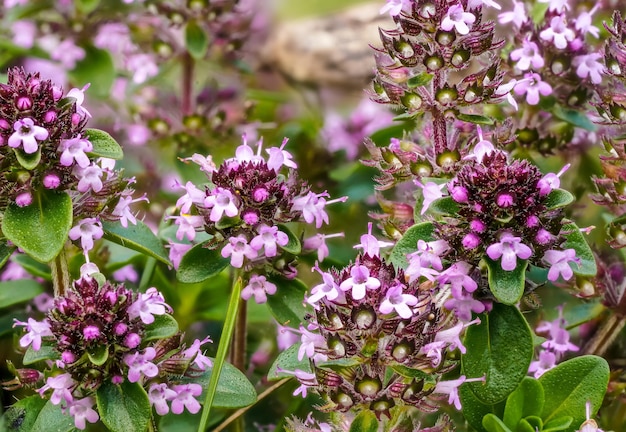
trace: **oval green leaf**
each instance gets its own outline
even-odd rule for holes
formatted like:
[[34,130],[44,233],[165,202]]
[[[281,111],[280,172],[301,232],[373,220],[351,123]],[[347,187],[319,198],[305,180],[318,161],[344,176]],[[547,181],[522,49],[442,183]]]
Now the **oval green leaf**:
[[574,201],[574,196],[569,192],[565,190],[561,189],[553,189],[548,195],[544,204],[548,210],[564,207],[570,204]]
[[482,423],[483,418],[488,414],[495,414],[497,413],[495,405],[484,404],[477,398],[469,387],[469,383],[463,383],[459,389],[459,395],[462,405],[462,409],[463,415],[469,424],[478,432],[487,432]]
[[132,383],[125,381],[120,385],[116,385],[107,380],[98,389],[96,395],[97,405],[101,421],[108,427],[111,432],[145,432],[148,426],[152,413],[150,402],[147,393],[139,383]]
[[524,377],[517,388],[507,398],[504,414],[503,421],[510,429],[515,430],[521,419],[530,416],[540,416],[542,412],[544,403],[544,391],[542,386],[536,379],[529,377]]
[[434,76],[434,75],[430,74],[426,72],[422,72],[422,73],[412,77],[407,80],[407,84],[409,88],[413,88],[421,86],[425,86],[431,82]]
[[468,114],[460,113],[456,115],[457,119],[463,121],[476,124],[489,125],[493,125],[494,121],[491,117],[483,116],[484,115]]
[[9,204],[4,214],[2,222],[2,230],[7,238],[31,257],[41,262],[50,262],[58,255],[67,240],[73,219],[71,197],[66,193],[44,189],[34,193],[32,205],[20,207],[13,203]]
[[196,59],[202,59],[206,54],[209,45],[209,41],[207,35],[204,30],[200,27],[196,21],[189,21],[185,28],[185,42],[188,52]]
[[289,228],[289,227],[283,224],[279,224],[278,227],[281,232],[285,233],[288,237],[288,243],[284,246],[279,246],[283,250],[294,255],[299,255],[302,249],[301,247],[301,243],[299,239]]
[[91,362],[95,365],[100,366],[104,365],[108,359],[109,355],[109,346],[105,344],[101,344],[103,345],[99,345],[92,350],[87,352],[88,357]]
[[483,427],[489,432],[512,432],[504,423],[502,420],[493,414],[489,413],[483,418],[482,423]]
[[74,430],[74,422],[72,417],[63,413],[60,405],[54,405],[49,401],[38,395],[34,395],[18,401],[14,404],[5,412],[3,420],[8,431],[13,432],[47,432],[52,431],[64,432]]
[[15,262],[25,269],[29,273],[34,276],[42,278],[45,280],[50,281],[52,279],[50,266],[47,264],[39,262],[27,255],[21,254],[17,254],[11,258],[11,261]]
[[565,430],[569,432],[575,431],[586,418],[585,411],[587,400],[591,403],[592,411],[591,416],[593,417],[601,405],[608,385],[610,370],[607,362],[602,358],[595,356],[588,355],[571,359],[544,373],[538,380],[544,389],[546,397],[542,417],[546,424],[558,418],[571,416],[573,420],[572,424]]
[[525,273],[528,262],[525,260],[518,259],[516,268],[511,271],[502,270],[501,261],[492,261],[489,257],[485,257],[488,269],[488,279],[490,290],[499,302],[509,305],[514,305],[519,302],[524,292],[525,282]]
[[566,417],[561,417],[553,419],[546,423],[543,427],[542,432],[557,432],[565,430],[573,423],[573,418],[570,416],[564,416]]
[[93,157],[103,157],[111,159],[120,160],[123,158],[123,151],[121,147],[113,137],[107,132],[97,129],[86,129],[84,132],[84,137],[90,141],[93,148],[89,155]]
[[169,314],[164,314],[162,315],[154,315],[155,319],[153,323],[146,325],[144,335],[142,339],[143,341],[147,341],[159,339],[164,339],[175,335],[179,329],[177,321]]
[[267,296],[267,304],[274,318],[282,325],[288,326],[296,328],[304,321],[304,317],[307,312],[307,307],[303,304],[304,300],[304,296],[307,289],[306,285],[298,279],[289,280],[281,277],[270,277],[269,280],[276,285],[277,289],[275,294]]
[[229,259],[221,257],[220,249],[209,249],[205,247],[206,242],[194,246],[183,256],[176,274],[178,281],[185,283],[198,283],[218,274],[228,266],[230,262]]
[[312,371],[309,358],[305,355],[302,360],[298,360],[298,352],[302,343],[296,343],[280,353],[270,368],[267,375],[267,379],[271,381],[280,379],[293,377],[293,372],[297,369],[308,373],[312,373]]
[[0,282],[0,308],[3,308],[27,301],[44,292],[44,290],[40,283],[31,279],[22,279],[18,280]]
[[377,432],[379,424],[375,414],[369,410],[363,410],[353,419],[350,427],[349,432]]
[[408,265],[406,255],[417,250],[417,241],[421,239],[427,242],[435,240],[434,233],[434,226],[432,222],[424,222],[419,224],[414,225],[406,231],[402,238],[397,242],[390,254],[390,261],[395,267],[405,269]]
[[563,225],[562,232],[570,232],[565,235],[566,240],[561,247],[563,250],[573,248],[576,252],[576,256],[581,260],[580,265],[576,263],[572,262],[570,264],[575,274],[583,276],[595,276],[597,272],[597,267],[594,255],[578,226],[574,223],[568,223]]
[[[215,396],[212,407],[229,408],[238,408],[248,406],[254,404],[257,400],[257,394],[254,387],[242,372],[230,364],[225,362],[223,365],[220,375]],[[213,368],[206,370],[199,378],[192,380],[188,382],[195,382],[201,385],[206,392]],[[204,401],[204,392],[197,400]]]
[[448,197],[439,198],[432,202],[429,207],[428,206],[429,211],[433,211],[440,214],[446,214],[453,215],[458,213],[459,209],[458,205],[453,198],[448,196]]
[[30,345],[24,354],[23,363],[25,365],[30,365],[43,360],[55,360],[60,359],[60,355],[54,346],[44,343],[43,343],[39,350],[34,350]]
[[4,266],[13,253],[16,249],[16,247],[12,245],[7,241],[3,239],[1,240],[0,241],[0,268]]
[[518,385],[527,373],[533,353],[533,343],[531,331],[525,319],[519,310],[512,306],[495,303],[490,313],[479,315],[481,323],[477,325],[472,325],[467,329],[464,344],[467,348],[467,353],[461,357],[463,373],[469,378],[486,376],[486,382],[476,382],[468,383],[469,387],[480,401],[486,404],[494,404],[504,400]]
[[15,155],[18,162],[24,169],[29,170],[33,170],[38,166],[41,159],[41,147],[36,152],[29,154],[18,148],[13,149]]
[[168,254],[159,238],[154,234],[150,228],[141,221],[137,221],[137,225],[129,224],[126,228],[122,226],[120,222],[102,221],[104,233],[103,237],[108,240],[130,249],[134,250],[154,258],[167,265],[171,265]]

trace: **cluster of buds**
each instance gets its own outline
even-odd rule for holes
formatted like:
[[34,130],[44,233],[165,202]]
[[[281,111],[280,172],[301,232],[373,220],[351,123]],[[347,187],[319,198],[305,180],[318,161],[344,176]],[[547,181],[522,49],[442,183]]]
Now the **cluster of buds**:
[[510,160],[504,151],[481,149],[475,147],[474,159],[466,162],[455,177],[445,185],[427,184],[424,188],[431,200],[424,203],[424,210],[430,206],[432,200],[445,196],[441,189],[446,188],[447,198],[454,209],[453,214],[446,214],[442,221],[434,223],[434,241],[418,243],[416,252],[408,255],[409,265],[407,273],[411,279],[425,275],[428,279],[451,284],[453,299],[446,302],[446,307],[454,309],[461,320],[471,320],[471,312],[483,312],[488,306],[474,297],[487,301],[491,298],[486,282],[480,276],[478,265],[484,258],[498,262],[503,271],[515,271],[524,261],[541,268],[549,268],[548,279],[554,282],[561,277],[565,280],[572,279],[573,273],[570,263],[580,262],[574,249],[562,247],[568,233],[563,216],[563,202],[552,202],[553,193],[560,185],[560,176],[568,167],[557,174],[551,173],[542,176],[538,168],[527,161]]
[[124,382],[139,383],[147,390],[150,402],[160,416],[171,411],[178,415],[185,409],[193,413],[199,412],[200,404],[195,398],[202,392],[201,386],[191,381],[213,364],[201,351],[200,347],[211,340],[197,340],[187,349],[182,342],[182,334],[176,334],[163,338],[156,338],[148,332],[159,325],[155,316],[165,316],[171,309],[157,288],[150,288],[145,293],[137,294],[120,285],[114,285],[107,282],[99,286],[96,275],[85,275],[74,283],[73,290],[69,290],[65,296],[55,298],[53,306],[41,322],[29,317],[28,323],[16,321],[16,325],[25,326],[26,334],[20,338],[20,346],[37,352],[46,347],[54,354],[49,358],[51,367],[44,375],[27,370],[18,370],[18,377],[10,383],[12,390],[25,385],[35,388],[45,376],[45,383],[36,391],[56,405],[61,404],[63,410],[73,416],[76,428],[85,429],[86,421],[94,423],[100,418],[94,407],[96,391],[105,383],[120,384]]
[[[466,324],[459,322],[441,307],[439,300],[439,289],[431,283],[406,282],[404,271],[395,269],[378,255],[381,244],[368,234],[362,245],[364,252],[356,258],[354,263],[339,271],[323,272],[317,267],[325,282],[313,288],[307,300],[315,309],[315,317],[310,320],[307,330],[301,326],[302,342],[299,352],[300,360],[306,355],[311,361],[314,373],[296,371],[295,375],[303,386],[295,392],[305,394],[308,387],[322,395],[325,403],[321,410],[359,413],[363,410],[372,410],[380,421],[384,417],[390,418],[390,409],[396,406],[415,407],[426,412],[437,411],[436,400],[448,397],[448,402],[460,409],[457,389],[461,383],[474,380],[463,376],[451,381],[443,381],[441,375],[454,369],[456,361],[446,358],[448,354],[456,349],[466,352],[459,338],[464,328],[479,321]],[[334,367],[334,363],[342,365],[340,372]]]
[[[328,254],[325,248],[325,237],[315,236],[304,241],[302,246],[294,234],[284,224],[295,222],[305,222],[319,228],[329,221],[325,206],[346,199],[328,200],[328,192],[318,193],[312,192],[307,184],[299,179],[294,169],[296,165],[291,156],[284,148],[286,139],[281,146],[266,149],[268,156],[267,161],[261,154],[262,147],[259,141],[257,154],[245,142],[236,149],[236,157],[227,160],[216,168],[209,157],[196,155],[190,159],[198,163],[210,182],[209,186],[201,189],[189,181],[182,188],[187,192],[176,202],[181,214],[172,217],[178,227],[176,235],[178,240],[195,241],[197,231],[204,231],[211,237],[206,243],[206,247],[220,250],[222,257],[230,259],[232,267],[243,269],[248,283],[241,294],[247,299],[254,295],[257,302],[264,302],[267,294],[273,294],[277,287],[266,279],[266,275],[278,273],[290,279],[296,276],[296,259],[302,248],[312,250],[317,249],[322,258]],[[192,246],[172,244],[171,252],[175,255]],[[287,174],[281,174],[282,167],[291,168]],[[173,262],[179,262],[179,257],[170,255]]]

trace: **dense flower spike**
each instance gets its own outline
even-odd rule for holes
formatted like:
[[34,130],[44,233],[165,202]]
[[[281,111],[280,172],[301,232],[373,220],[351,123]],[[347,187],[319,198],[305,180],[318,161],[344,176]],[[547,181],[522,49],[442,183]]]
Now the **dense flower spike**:
[[52,358],[58,359],[45,383],[38,391],[42,396],[48,395],[53,404],[62,404],[66,412],[73,416],[77,428],[84,429],[87,421],[94,424],[99,418],[97,411],[93,408],[95,392],[105,383],[119,384],[127,380],[131,383],[139,383],[148,389],[149,398],[157,413],[162,415],[168,412],[167,402],[171,402],[172,412],[180,414],[185,408],[193,413],[199,411],[199,403],[194,399],[202,392],[199,384],[189,383],[189,378],[195,377],[213,364],[200,350],[201,345],[210,342],[209,338],[197,340],[188,348],[181,344],[181,335],[177,334],[164,339],[146,338],[149,330],[148,325],[154,322],[156,316],[163,316],[171,309],[156,288],[151,288],[144,294],[136,294],[121,285],[113,285],[107,282],[100,286],[95,277],[87,276],[75,282],[73,288],[65,296],[56,298],[44,321],[38,322],[30,318],[27,324],[17,321],[15,325],[24,325],[27,332],[20,340],[20,345],[25,348],[30,345],[34,351],[40,351],[43,345],[57,353]]
[[[295,169],[296,165],[286,148],[287,140],[279,147],[266,148],[267,160],[262,155],[262,141],[258,142],[256,153],[248,144],[244,135],[244,142],[236,150],[235,157],[227,160],[218,167],[203,170],[210,181],[210,186],[201,189],[190,182],[179,186],[186,192],[176,201],[181,213],[173,218],[178,228],[176,236],[178,240],[188,239],[194,242],[197,231],[204,231],[211,236],[205,247],[218,250],[222,257],[230,260],[230,266],[244,270],[245,287],[242,292],[243,299],[255,298],[258,303],[266,302],[267,296],[276,293],[276,286],[268,279],[273,275],[281,274],[292,279],[295,275],[293,247],[289,246],[296,240],[285,224],[292,222],[305,222],[318,228],[329,222],[326,206],[333,203],[345,201],[346,197],[336,200],[328,200],[328,193],[314,193],[309,186],[298,178]],[[318,258],[325,258],[323,238],[317,237],[303,242],[305,252],[318,251]],[[191,158],[203,168],[206,158]],[[178,249],[172,248],[173,254]],[[285,167],[288,171],[283,173]]]
[[[436,303],[438,288],[428,284],[420,284],[416,281],[406,282],[404,271],[395,269],[380,258],[378,252],[360,255],[354,263],[340,271],[320,272],[324,280],[323,284],[314,287],[307,301],[315,307],[315,318],[309,323],[309,331],[301,327],[302,341],[299,358],[306,356],[312,361],[314,374],[294,373],[305,389],[296,392],[304,392],[307,386],[319,393],[326,403],[321,410],[358,413],[362,410],[372,410],[379,419],[390,416],[389,409],[397,405],[414,406],[426,412],[436,410],[433,400],[446,396],[454,406],[461,407],[457,394],[458,383],[441,381],[441,374],[453,368],[455,363],[446,360],[447,353],[458,348],[466,351],[458,337],[465,326],[458,322]],[[330,361],[347,361],[340,375],[324,363]],[[422,380],[415,378],[417,371],[429,377]],[[389,366],[394,368],[391,378],[385,376],[385,371],[390,372]]]

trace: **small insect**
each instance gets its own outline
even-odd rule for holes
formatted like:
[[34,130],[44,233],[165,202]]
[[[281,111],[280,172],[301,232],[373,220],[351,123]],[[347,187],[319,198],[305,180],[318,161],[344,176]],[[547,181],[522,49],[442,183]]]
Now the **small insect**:
[[23,423],[26,416],[26,410],[22,408],[10,408],[6,413],[6,417],[9,424],[9,431],[20,431]]

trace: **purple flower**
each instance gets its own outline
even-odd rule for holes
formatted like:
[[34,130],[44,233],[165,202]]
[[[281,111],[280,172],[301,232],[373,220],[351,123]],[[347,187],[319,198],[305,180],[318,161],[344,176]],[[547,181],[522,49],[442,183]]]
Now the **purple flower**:
[[576,251],[572,248],[564,250],[550,250],[546,251],[543,257],[544,262],[550,265],[550,268],[548,274],[548,280],[555,282],[561,275],[565,280],[569,280],[573,275],[573,271],[569,263],[574,262],[580,265],[581,262],[580,258],[576,257]]
[[569,10],[570,8],[569,3],[568,5],[568,0],[538,0],[540,4],[541,3],[549,3],[549,11],[559,13],[559,14],[565,10]]
[[534,69],[539,69],[543,67],[545,63],[543,58],[539,51],[538,45],[527,38],[522,41],[522,47],[512,51],[510,55],[510,59],[517,62],[516,67],[522,71],[525,71],[531,68],[531,64]]
[[74,69],[77,62],[85,58],[86,53],[84,49],[76,45],[73,39],[65,39],[55,48],[51,51],[50,56],[51,59],[58,61],[62,64],[65,69],[70,70]]
[[583,79],[588,77],[593,84],[600,84],[602,81],[602,74],[604,74],[606,70],[604,64],[598,60],[605,58],[602,53],[591,53],[589,54],[575,56],[572,62],[572,64],[576,69],[577,76]]
[[592,35],[596,38],[599,38],[599,28],[593,25],[592,20],[592,15],[597,11],[601,4],[597,3],[590,11],[582,11],[579,15],[575,20],[575,27],[580,33],[584,35],[588,33]]
[[149,388],[148,393],[149,401],[154,407],[157,414],[162,416],[168,413],[169,409],[167,401],[174,399],[178,394],[177,392],[171,389],[164,383],[152,383]]
[[96,193],[100,192],[103,187],[102,179],[103,171],[101,167],[96,164],[92,164],[86,168],[80,168],[79,166],[75,166],[74,171],[78,178],[79,176],[79,182],[77,186],[78,191],[83,192],[87,192],[90,188]]
[[65,140],[61,140],[61,144],[59,146],[59,150],[61,153],[60,163],[64,166],[72,166],[75,162],[82,168],[87,168],[91,162],[90,162],[89,158],[85,152],[89,152],[93,150],[93,145],[87,140],[79,135],[78,137]]
[[176,203],[176,207],[180,209],[181,214],[185,213],[189,213],[192,205],[203,205],[206,197],[207,197],[205,191],[198,189],[190,180],[184,185],[177,185],[187,192],[179,198]]
[[154,359],[156,355],[156,350],[152,347],[147,347],[142,355],[139,351],[132,354],[126,354],[123,359],[125,364],[129,367],[128,374],[128,379],[131,383],[138,382],[141,378],[142,375],[152,378],[158,375],[159,371],[158,367],[149,361]]
[[438,394],[449,394],[448,403],[454,406],[458,410],[462,409],[461,402],[458,393],[458,387],[465,382],[485,381],[484,377],[479,378],[467,379],[465,375],[461,375],[458,379],[447,381],[439,381],[436,385],[433,393]]
[[53,336],[49,323],[46,321],[39,322],[29,317],[28,322],[22,322],[14,318],[14,323],[13,327],[18,326],[24,326],[28,332],[25,335],[21,337],[19,343],[22,348],[25,348],[32,344],[33,350],[38,351],[41,347],[42,337]]
[[133,54],[126,59],[126,67],[133,75],[132,81],[137,84],[141,84],[158,74],[159,69],[152,56],[148,54],[141,53],[137,54]]
[[[565,49],[568,43],[574,39],[575,35],[574,31],[567,27],[564,15],[559,15],[552,17],[549,27],[540,32],[540,38],[547,42],[552,42],[557,49]],[[551,8],[556,2],[551,0],[547,0],[551,2]]]
[[130,205],[137,202],[144,201],[149,202],[148,198],[145,195],[139,198],[135,199],[128,195],[126,196],[121,196],[112,213],[113,216],[118,216],[120,223],[124,228],[128,227],[128,221],[134,225],[138,224],[135,216],[130,209]]
[[465,12],[461,4],[453,4],[448,10],[441,23],[441,29],[445,31],[450,31],[454,28],[461,35],[465,35],[469,33],[470,29],[469,25],[473,24],[476,20],[476,17],[473,13]]
[[567,163],[557,174],[549,173],[539,180],[537,184],[537,188],[538,188],[541,196],[545,196],[549,194],[553,190],[559,188],[560,184],[560,176],[569,169],[571,164]]
[[150,324],[154,322],[154,315],[162,315],[172,308],[165,302],[162,294],[155,288],[151,287],[144,293],[139,295],[139,298],[129,306],[128,311],[129,317],[132,319],[139,317],[144,324]]
[[326,345],[326,341],[324,337],[320,334],[311,332],[306,329],[300,324],[301,341],[301,345],[298,351],[298,360],[301,361],[306,354],[307,358],[312,359],[318,358],[319,355],[319,361],[325,361],[326,356],[323,354],[316,353],[316,348],[324,348]]
[[93,408],[95,401],[93,397],[87,397],[74,400],[69,406],[69,414],[74,417],[75,427],[81,430],[86,429],[86,420],[90,423],[96,423],[99,419],[98,413]]
[[76,100],[75,104],[77,113],[82,117],[91,118],[92,116],[89,111],[82,106],[84,102],[84,93],[90,86],[89,82],[81,89],[76,88],[72,88],[68,93],[66,97],[71,97]]
[[209,218],[212,222],[217,222],[222,218],[224,214],[229,217],[234,217],[238,215],[239,211],[236,199],[230,190],[219,187],[216,187],[204,201],[205,206],[212,209]]
[[171,405],[172,413],[177,414],[181,414],[185,408],[192,414],[195,414],[199,412],[201,407],[199,403],[195,398],[202,393],[202,386],[194,383],[179,385],[172,386],[172,390],[178,394],[171,400]]
[[39,147],[37,141],[41,141],[47,139],[50,133],[45,128],[35,125],[33,118],[24,118],[16,121],[13,126],[15,132],[8,138],[8,145],[13,148],[17,148],[21,145],[25,153],[30,154],[37,152]]
[[329,201],[325,201],[325,197],[329,197],[328,193],[326,192],[319,194],[309,191],[307,195],[295,198],[292,205],[292,211],[301,211],[304,219],[308,223],[315,221],[316,228],[320,228],[324,223],[328,224],[329,220],[328,215],[325,211],[325,206],[337,202],[344,202],[348,197],[344,197]]
[[345,292],[345,291],[352,290],[352,295],[353,299],[358,300],[363,299],[366,293],[366,289],[373,290],[379,288],[381,284],[379,280],[370,276],[370,271],[366,266],[360,265],[354,265],[350,271],[351,277],[347,279],[340,284],[340,289]]
[[371,233],[373,224],[370,222],[368,225],[368,233],[361,236],[360,241],[361,243],[354,246],[355,249],[363,249],[363,254],[368,255],[372,257],[379,256],[379,251],[381,247],[389,247],[395,244],[392,242],[386,242],[377,240]]
[[193,359],[193,364],[195,364],[197,368],[204,371],[208,368],[212,367],[212,361],[208,357],[204,355],[200,348],[203,345],[212,341],[208,336],[202,340],[195,339],[191,346],[183,351],[182,353],[184,357]]
[[95,218],[86,218],[81,220],[78,225],[72,228],[69,232],[69,236],[71,240],[76,240],[81,239],[81,248],[86,252],[92,250],[94,246],[94,240],[100,239],[103,235],[103,230],[101,222]]
[[204,227],[204,217],[197,215],[182,214],[179,216],[173,216],[169,219],[174,219],[174,223],[179,226],[176,233],[176,237],[178,240],[182,240],[186,237],[191,241],[195,240],[196,232],[196,228]]
[[268,168],[278,172],[283,165],[293,169],[297,169],[297,164],[292,160],[293,156],[288,152],[284,150],[285,145],[287,144],[288,140],[286,137],[281,144],[280,148],[272,147],[266,150],[269,156],[267,162]]
[[455,312],[456,317],[462,321],[469,322],[472,317],[472,312],[477,313],[481,313],[485,311],[486,307],[484,303],[478,300],[474,299],[472,295],[468,293],[461,293],[455,297],[453,291],[453,298],[448,300],[444,303],[444,307]]
[[250,241],[250,245],[254,250],[258,252],[263,248],[266,257],[273,257],[277,255],[277,244],[280,246],[284,246],[288,244],[289,240],[288,235],[279,230],[277,226],[270,227],[266,225],[261,225],[258,230],[259,234]]
[[169,258],[172,263],[175,269],[178,269],[183,256],[188,251],[192,248],[192,244],[178,243],[173,242],[169,241]]
[[325,258],[329,256],[329,250],[326,244],[326,239],[330,238],[341,237],[345,237],[344,233],[337,233],[328,235],[317,233],[311,237],[304,239],[302,246],[306,250],[312,250],[317,249],[317,253],[318,261],[322,262]]
[[390,16],[395,16],[399,15],[402,11],[409,12],[412,10],[413,0],[387,0],[387,4],[384,5],[380,10],[380,14],[383,14],[389,12]]
[[73,379],[69,373],[66,373],[48,378],[45,385],[36,391],[43,397],[43,394],[49,389],[53,389],[53,393],[50,397],[50,402],[54,405],[60,404],[64,399],[66,403],[70,403],[73,401],[72,390],[77,384]]
[[433,182],[427,182],[425,185],[415,179],[415,184],[423,189],[423,203],[422,208],[420,214],[424,214],[432,202],[438,199],[443,197],[442,189],[445,187],[445,184],[441,184],[439,185]]
[[33,203],[32,202],[32,193],[28,191],[27,192],[23,192],[17,195],[15,199],[15,203],[20,207],[24,207],[28,206]]
[[520,2],[513,0],[513,4],[514,6],[512,11],[500,13],[498,16],[498,19],[501,24],[512,22],[515,27],[519,29],[528,19],[525,9],[524,2]]
[[388,289],[382,302],[379,308],[380,312],[384,314],[388,314],[395,310],[395,311],[402,319],[410,319],[413,313],[409,306],[415,306],[417,303],[417,298],[410,294],[404,294],[403,290],[405,286],[401,284],[397,284]]
[[532,251],[528,246],[522,243],[520,237],[515,237],[511,232],[505,232],[500,235],[499,239],[500,241],[489,246],[486,251],[487,255],[494,261],[501,258],[501,266],[504,271],[513,271],[517,266],[517,257],[524,260],[530,258]]
[[438,280],[440,284],[450,284],[451,286],[452,295],[456,298],[461,298],[463,289],[469,293],[474,292],[478,287],[476,281],[469,275],[473,268],[469,263],[463,261],[459,261],[449,267],[439,275]]
[[245,300],[249,300],[253,296],[255,297],[255,301],[259,304],[267,302],[267,295],[272,295],[276,293],[277,289],[276,285],[266,280],[266,277],[262,275],[256,275],[252,274],[250,278],[248,285],[243,289],[241,293],[241,297]]
[[257,251],[248,244],[248,241],[244,234],[228,238],[229,243],[224,246],[221,252],[222,257],[226,258],[230,257],[232,266],[240,269],[243,265],[245,256],[246,257],[251,260],[255,259],[258,255]]
[[530,105],[537,105],[540,99],[540,95],[547,96],[552,94],[552,87],[548,83],[541,81],[541,76],[537,73],[529,72],[524,75],[525,79],[517,82],[514,89],[515,94],[520,95],[526,94],[526,102]]

